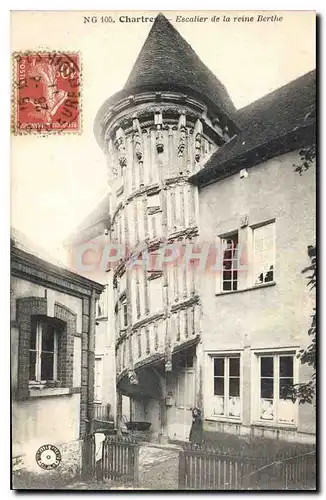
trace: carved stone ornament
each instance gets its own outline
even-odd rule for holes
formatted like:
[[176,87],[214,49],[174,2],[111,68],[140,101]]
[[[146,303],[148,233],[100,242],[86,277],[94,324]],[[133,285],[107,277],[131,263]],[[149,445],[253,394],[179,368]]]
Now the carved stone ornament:
[[157,125],[156,136],[156,145],[157,153],[163,153],[164,149],[163,136],[163,132],[161,126],[162,125]]
[[195,159],[198,163],[200,161],[201,155],[201,143],[202,137],[200,133],[197,133],[195,139]]
[[249,222],[249,216],[246,214],[245,214],[241,216],[240,221],[240,227],[243,228],[248,226]]
[[129,384],[132,385],[138,385],[138,378],[135,371],[133,370],[129,370],[128,375]]
[[118,129],[116,133],[116,137],[115,146],[118,152],[118,159],[119,165],[124,168],[127,164],[126,150],[125,143],[125,136],[123,131],[120,127],[120,129]]
[[163,136],[162,125],[163,127],[163,120],[161,111],[158,108],[155,112],[154,117],[154,123],[156,127],[156,147],[158,154],[163,153],[164,149]]
[[135,118],[133,120],[133,137],[134,149],[135,155],[139,163],[143,161],[143,148],[141,130],[139,123],[139,119]]
[[172,372],[172,362],[171,360],[167,360],[165,364],[165,371],[168,372]]
[[179,131],[179,138],[178,151],[178,155],[179,157],[183,157],[186,146],[186,116],[184,112],[181,112],[179,119],[178,127]]
[[179,142],[178,149],[178,155],[179,157],[183,157],[186,145],[186,129],[183,125],[182,128],[180,130]]
[[196,162],[199,162],[201,158],[202,150],[202,139],[203,127],[202,122],[198,119],[196,122],[194,130],[195,146],[195,158]]

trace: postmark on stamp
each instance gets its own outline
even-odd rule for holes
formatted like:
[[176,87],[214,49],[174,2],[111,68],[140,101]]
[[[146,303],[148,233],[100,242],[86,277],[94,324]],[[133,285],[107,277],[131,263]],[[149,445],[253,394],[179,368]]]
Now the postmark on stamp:
[[13,76],[13,94],[12,127],[13,132],[18,135],[23,134],[40,133],[38,134],[72,132],[81,133],[81,73],[80,54],[76,52],[66,52],[36,51],[34,52],[19,52],[13,54],[14,71]]

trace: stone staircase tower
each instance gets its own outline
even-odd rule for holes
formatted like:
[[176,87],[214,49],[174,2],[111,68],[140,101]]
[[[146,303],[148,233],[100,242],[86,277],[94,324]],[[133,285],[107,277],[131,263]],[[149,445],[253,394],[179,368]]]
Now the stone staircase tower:
[[[228,141],[237,130],[233,119],[234,107],[225,88],[201,61],[193,50],[163,15],[159,13],[123,89],[105,102],[98,112],[94,128],[96,137],[106,156],[108,177],[111,193],[111,219],[109,234],[111,243],[119,244],[128,250],[112,273],[114,296],[114,325],[116,337],[116,348],[118,415],[121,415],[121,394],[132,397],[133,420],[151,421],[151,429],[154,436],[177,437],[188,424],[191,405],[201,405],[201,360],[200,349],[201,327],[201,304],[196,285],[197,278],[193,264],[183,267],[176,261],[160,266],[158,254],[163,246],[174,243],[181,251],[185,244],[194,244],[199,233],[198,222],[198,188],[188,182],[188,178],[203,167],[214,151]],[[148,265],[130,265],[143,252],[149,253]]]

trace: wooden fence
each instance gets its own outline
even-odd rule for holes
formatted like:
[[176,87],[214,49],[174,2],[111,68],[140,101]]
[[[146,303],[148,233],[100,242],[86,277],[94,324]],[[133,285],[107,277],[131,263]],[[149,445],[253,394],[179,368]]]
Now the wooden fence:
[[95,438],[94,434],[85,436],[83,443],[82,452],[82,474],[85,479],[89,479],[94,477],[96,472],[96,462],[95,457],[96,451],[95,442]]
[[84,443],[84,463],[83,470],[85,475],[95,477],[99,480],[111,480],[115,482],[121,482],[125,485],[130,484],[136,487],[139,483],[139,446],[136,441],[129,437],[117,437],[107,435],[102,444],[102,458],[96,461],[95,435],[85,438]]
[[230,490],[265,490],[282,489],[286,490],[311,489],[316,489],[316,460],[315,449],[310,446],[293,446],[274,453],[270,452],[265,448],[265,452],[255,452],[254,448],[237,450],[224,447],[212,448],[188,444],[179,454],[179,489]]

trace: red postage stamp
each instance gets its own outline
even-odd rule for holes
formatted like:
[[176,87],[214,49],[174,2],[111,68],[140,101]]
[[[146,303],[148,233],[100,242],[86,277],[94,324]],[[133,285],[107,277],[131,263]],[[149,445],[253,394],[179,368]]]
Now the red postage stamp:
[[56,132],[81,132],[81,78],[80,57],[79,53],[73,52],[21,52],[14,54],[14,71],[13,84],[14,88],[13,105],[13,133],[18,134]]

